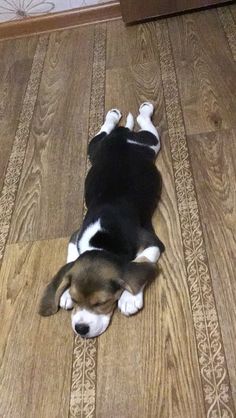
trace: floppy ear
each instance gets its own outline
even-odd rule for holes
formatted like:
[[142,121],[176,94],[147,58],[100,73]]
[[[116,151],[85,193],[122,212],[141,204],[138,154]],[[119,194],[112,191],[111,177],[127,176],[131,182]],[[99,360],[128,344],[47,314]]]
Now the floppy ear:
[[50,283],[49,283],[45,289],[39,305],[39,314],[42,316],[49,316],[54,314],[58,311],[59,301],[62,294],[70,285],[71,281],[71,276],[69,273],[69,271],[74,264],[74,261],[63,266],[54,277]]
[[156,265],[153,263],[139,260],[141,261],[134,261],[129,263],[126,267],[124,271],[123,277],[122,279],[123,287],[131,293],[136,294],[141,290],[144,285],[151,281],[156,277],[157,273]]

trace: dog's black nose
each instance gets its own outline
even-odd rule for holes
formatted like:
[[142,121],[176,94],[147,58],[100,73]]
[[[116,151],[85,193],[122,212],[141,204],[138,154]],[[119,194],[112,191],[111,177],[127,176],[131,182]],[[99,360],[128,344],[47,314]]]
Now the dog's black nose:
[[89,326],[88,326],[84,324],[76,324],[75,326],[75,330],[79,335],[84,336],[89,332]]

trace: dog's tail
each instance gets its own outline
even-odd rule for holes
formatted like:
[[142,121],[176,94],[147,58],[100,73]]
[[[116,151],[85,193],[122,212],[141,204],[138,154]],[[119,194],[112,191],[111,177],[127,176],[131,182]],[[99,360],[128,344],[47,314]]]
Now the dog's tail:
[[132,131],[134,127],[134,118],[132,114],[130,113],[129,113],[126,120],[126,125],[124,126]]

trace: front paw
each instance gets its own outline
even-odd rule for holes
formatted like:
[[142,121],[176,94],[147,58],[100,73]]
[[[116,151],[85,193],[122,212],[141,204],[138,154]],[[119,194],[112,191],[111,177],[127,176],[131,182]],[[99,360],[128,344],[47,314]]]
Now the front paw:
[[60,299],[60,303],[59,304],[62,309],[69,310],[73,308],[74,304],[71,298],[69,291],[69,289],[67,289],[62,295]]
[[135,295],[134,295],[129,292],[125,290],[118,301],[118,307],[119,309],[124,315],[129,316],[134,314],[138,312],[143,306],[143,293],[142,291]]

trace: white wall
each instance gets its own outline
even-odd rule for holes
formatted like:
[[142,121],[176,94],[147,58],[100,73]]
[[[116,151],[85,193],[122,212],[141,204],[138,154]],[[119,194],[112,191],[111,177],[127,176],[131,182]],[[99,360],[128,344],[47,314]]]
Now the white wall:
[[110,0],[55,0],[51,1],[45,0],[0,0],[0,22],[7,21],[22,19],[31,16],[35,16],[52,12],[56,12],[80,7],[84,7],[92,5],[112,1]]

